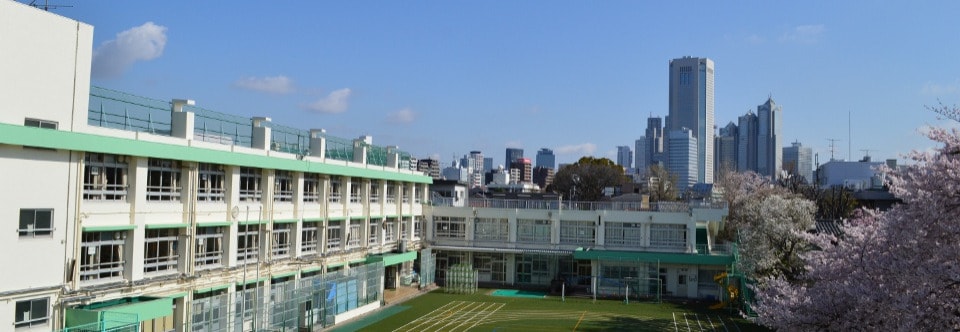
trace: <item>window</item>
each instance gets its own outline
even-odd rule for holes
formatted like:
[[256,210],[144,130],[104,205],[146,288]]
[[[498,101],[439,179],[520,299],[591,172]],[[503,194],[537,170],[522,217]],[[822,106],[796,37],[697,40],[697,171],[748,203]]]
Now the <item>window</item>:
[[53,223],[52,221],[53,209],[20,209],[18,232],[20,237],[27,237],[51,235],[53,230]]
[[415,216],[414,219],[413,223],[414,231],[414,237],[419,239],[422,235],[423,221],[423,217],[421,216]]
[[304,222],[302,226],[301,237],[301,253],[306,254],[316,254],[318,245],[318,222]]
[[84,159],[84,172],[83,199],[88,200],[104,200],[121,201],[126,199],[127,189],[127,177],[128,165],[125,156],[121,156],[108,154],[86,153]]
[[381,228],[379,220],[371,220],[368,227],[369,229],[368,244],[372,246],[379,245],[380,236],[381,232]]
[[341,184],[339,179],[331,179],[330,184],[330,195],[327,202],[334,203],[340,203],[342,198],[342,191]]
[[354,177],[349,184],[350,188],[350,203],[360,203],[360,198],[361,184],[360,179]]
[[455,217],[435,216],[434,219],[435,228],[434,235],[437,238],[460,239],[465,239],[465,218],[461,217]]
[[259,259],[259,235],[260,225],[244,225],[239,227],[238,234],[237,259],[237,264],[246,264],[253,263]]
[[416,184],[413,188],[416,192],[412,195],[414,195],[414,203],[418,204],[422,203],[422,194],[420,194],[422,191],[422,187],[420,186],[416,186]]
[[351,220],[349,224],[349,230],[347,236],[346,248],[349,249],[359,248],[361,242],[362,236],[363,220]]
[[517,222],[517,241],[520,242],[548,243],[551,241],[551,220],[539,220],[519,219]]
[[24,122],[24,126],[33,127],[37,127],[47,129],[57,129],[58,123],[54,121],[36,119],[26,118]]
[[294,185],[292,177],[289,171],[276,170],[274,181],[275,185],[274,194],[274,201],[279,202],[292,202],[294,191]]
[[650,246],[656,247],[685,248],[687,243],[686,232],[686,225],[666,224],[651,224],[650,229]]
[[397,227],[397,218],[388,218],[384,224],[384,242],[387,243],[396,242],[397,238],[396,235],[397,231],[396,227]]
[[595,223],[592,221],[561,221],[560,234],[560,244],[593,244],[595,241]]
[[209,164],[205,163],[201,163],[198,168],[199,174],[197,200],[207,202],[223,202],[225,198],[225,180],[226,174],[222,165]]
[[412,188],[408,185],[401,185],[402,189],[402,203],[410,203],[410,201],[412,194]]
[[507,218],[477,218],[475,221],[475,231],[474,240],[495,241],[506,241],[508,238],[509,226]]
[[224,232],[222,227],[197,227],[196,240],[195,267],[199,270],[219,267],[222,266],[223,256],[223,249],[222,245]]
[[540,256],[533,256],[523,255],[517,258],[516,267],[516,280],[518,283],[541,284],[549,284],[552,275],[550,262],[547,258]]
[[337,252],[340,250],[342,235],[341,221],[329,221],[327,226],[326,233],[326,241],[327,239],[326,248],[328,253]]
[[372,204],[379,203],[380,199],[381,185],[379,181],[375,180],[371,182],[370,187],[369,202]]
[[290,257],[291,242],[290,238],[291,228],[291,224],[274,224],[272,236],[272,254],[274,259],[278,259]]
[[319,185],[320,181],[318,175],[314,174],[306,174],[304,177],[304,182],[303,187],[304,193],[303,198],[303,202],[308,203],[306,202],[312,203],[319,202],[320,196],[320,187]]
[[126,237],[126,232],[120,231],[108,231],[106,232],[85,232],[82,234],[81,247],[81,257],[79,271],[81,281],[102,281],[117,280],[121,279],[124,267],[123,250]]
[[242,167],[240,170],[240,176],[239,197],[241,202],[260,202],[262,198],[262,194],[261,183],[262,173],[259,168],[252,168]]
[[408,236],[409,230],[409,225],[412,221],[409,219],[405,219],[401,218],[400,227],[400,240],[404,240],[408,239],[409,235]]
[[395,183],[393,182],[388,182],[387,184],[386,199],[386,203],[389,204],[395,204],[396,202],[396,196],[397,188]]
[[148,165],[148,171],[146,193],[148,201],[179,201],[181,196],[180,175],[180,165],[179,161],[150,158]]
[[506,282],[506,261],[503,253],[473,253],[473,267],[478,271],[478,280],[482,282]]
[[15,304],[15,319],[14,324],[15,328],[37,326],[47,324],[49,317],[49,298],[41,298],[37,299],[34,299],[22,301],[17,301]]
[[226,331],[228,326],[229,296],[226,289],[222,290],[202,293],[196,293],[193,295],[191,315],[191,332],[214,331]]
[[144,245],[145,249],[144,254],[144,273],[173,273],[178,271],[178,234],[177,229],[146,229]]
[[642,230],[642,224],[638,223],[623,223],[609,222],[605,224],[605,246],[618,247],[637,248],[641,247],[643,231]]

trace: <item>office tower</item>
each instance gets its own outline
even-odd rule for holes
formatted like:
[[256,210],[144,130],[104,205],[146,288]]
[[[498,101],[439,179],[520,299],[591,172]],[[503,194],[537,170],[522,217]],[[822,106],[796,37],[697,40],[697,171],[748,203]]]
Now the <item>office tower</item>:
[[633,154],[629,146],[617,146],[617,164],[627,169],[632,168]]
[[732,122],[724,127],[719,129],[719,133],[716,138],[715,147],[715,155],[717,159],[715,163],[715,172],[716,176],[720,176],[722,172],[731,171],[737,171],[738,153],[738,126]]
[[648,170],[650,166],[664,162],[664,147],[663,122],[660,117],[648,117],[647,126],[645,131],[645,135],[635,142],[635,153],[636,167],[642,175]]
[[640,175],[645,174],[649,167],[649,163],[648,158],[644,157],[647,150],[647,141],[645,136],[641,136],[639,139],[635,140],[634,148],[635,154],[634,153],[635,165]]
[[439,160],[431,158],[421,159],[416,163],[417,170],[426,174],[430,176],[435,179],[441,179],[441,169]]
[[696,182],[697,184],[698,174],[698,164],[697,160],[698,148],[697,138],[693,137],[692,131],[686,128],[679,130],[670,131],[668,138],[669,146],[668,150],[670,155],[667,159],[667,168],[669,172],[677,177],[677,184],[678,192],[682,193]]
[[556,168],[555,157],[554,153],[551,149],[545,148],[541,148],[537,153],[536,158],[536,162],[535,167],[544,167],[554,169]]
[[782,141],[781,137],[782,125],[782,108],[773,101],[772,97],[768,97],[767,101],[757,107],[757,116],[758,120],[757,135],[757,172],[762,175],[770,178],[776,180],[781,169],[782,157]]
[[504,165],[510,165],[515,161],[518,159],[523,158],[523,149],[517,148],[506,148],[505,159]]
[[758,117],[750,110],[745,115],[738,117],[738,137],[737,142],[738,146],[737,169],[738,172],[757,171],[757,137]]
[[532,163],[529,158],[520,158],[510,163],[511,174],[513,174],[513,169],[517,170],[516,176],[516,183],[533,183]]
[[471,151],[469,155],[464,157],[463,167],[464,166],[469,169],[470,177],[468,183],[471,188],[483,187],[485,178],[483,169],[484,165],[484,158],[481,151]]
[[671,60],[669,64],[669,117],[667,123],[667,131],[675,131],[687,128],[691,130],[692,137],[698,142],[697,151],[697,177],[696,182],[707,183],[713,183],[714,177],[714,146],[714,62],[706,58],[684,57]]
[[483,160],[483,170],[484,174],[492,172],[494,169],[493,157],[484,157]]
[[794,142],[791,147],[783,147],[783,155],[782,168],[788,173],[803,177],[807,183],[813,183],[813,173],[812,150],[811,148],[802,146],[801,142]]

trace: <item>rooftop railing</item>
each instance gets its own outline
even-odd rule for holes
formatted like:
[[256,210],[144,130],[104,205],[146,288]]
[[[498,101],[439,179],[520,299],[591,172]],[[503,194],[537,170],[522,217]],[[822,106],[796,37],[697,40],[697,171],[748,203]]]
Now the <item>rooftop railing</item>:
[[[91,86],[88,117],[88,124],[92,126],[161,135],[171,136],[172,127],[171,120],[172,102],[157,100],[99,87]],[[225,145],[252,147],[252,119],[240,116],[222,113],[191,105],[184,105],[182,110],[194,113],[194,132],[193,139]],[[308,155],[310,141],[310,131],[281,125],[265,121],[263,125],[271,128],[271,150],[281,152],[302,155]],[[354,149],[353,140],[323,134],[326,141],[326,158],[347,161],[354,161]],[[386,147],[366,145],[368,165],[387,166],[388,151]],[[408,169],[410,154],[399,150],[400,164],[397,168]]]
[[[712,208],[721,209],[726,207],[725,202],[651,202],[646,205],[640,202],[596,201],[576,201],[542,200],[501,199],[479,198],[470,198],[467,206],[479,208],[533,209],[554,210],[563,209],[585,211],[599,211],[603,210],[614,211],[643,211],[666,212],[687,212],[692,208]],[[452,206],[452,200],[446,199],[438,199],[435,196],[433,204],[439,206]]]

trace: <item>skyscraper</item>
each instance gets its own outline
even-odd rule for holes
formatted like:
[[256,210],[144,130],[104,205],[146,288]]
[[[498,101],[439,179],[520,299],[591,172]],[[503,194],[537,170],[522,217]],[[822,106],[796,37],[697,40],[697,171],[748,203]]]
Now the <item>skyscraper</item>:
[[554,169],[556,168],[555,160],[555,156],[552,150],[547,148],[541,148],[537,153],[536,158],[536,162],[535,167],[544,167]]
[[664,162],[664,146],[663,123],[661,117],[648,117],[647,126],[645,131],[645,135],[635,142],[636,147],[635,151],[636,167],[642,174],[648,170],[652,165]]
[[783,160],[782,165],[783,169],[789,173],[803,177],[807,183],[813,183],[813,172],[812,149],[808,147],[803,147],[800,142],[795,142],[789,147],[783,147]]
[[757,171],[757,131],[758,121],[757,116],[750,110],[746,114],[738,118],[738,137],[737,142],[738,146],[737,169],[738,172]]
[[508,166],[510,165],[518,159],[523,158],[523,149],[517,148],[506,148],[505,159],[504,165]]
[[758,120],[757,135],[757,172],[762,175],[769,177],[776,180],[781,169],[782,157],[782,141],[781,137],[782,127],[782,108],[773,101],[772,97],[768,97],[767,101],[757,107],[757,116]]
[[469,155],[463,159],[467,160],[467,164],[470,174],[469,184],[471,188],[483,187],[485,185],[484,168],[484,159],[483,155],[481,151],[471,151]]
[[691,130],[692,137],[697,140],[697,177],[696,182],[713,183],[714,177],[714,84],[714,62],[707,58],[684,57],[671,60],[669,64],[669,115],[667,123],[667,131],[671,132],[687,128]]
[[670,173],[677,176],[677,181],[676,186],[681,193],[697,182],[698,175],[697,160],[698,146],[697,139],[692,135],[692,131],[686,128],[680,130],[670,131],[668,136],[669,148],[668,147],[669,154],[667,168]]
[[617,146],[617,164],[625,168],[632,168],[633,154],[629,146]]
[[717,159],[715,163],[715,175],[718,176],[725,171],[737,171],[738,155],[738,127],[735,123],[731,122],[719,129],[719,133],[716,138],[715,146],[716,150],[715,155]]

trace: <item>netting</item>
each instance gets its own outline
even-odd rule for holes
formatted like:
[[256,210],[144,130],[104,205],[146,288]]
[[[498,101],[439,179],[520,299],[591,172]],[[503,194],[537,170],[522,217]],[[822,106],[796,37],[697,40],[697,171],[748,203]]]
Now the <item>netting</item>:
[[472,264],[457,264],[447,269],[444,289],[446,293],[463,294],[473,294],[477,291],[478,285],[478,274],[476,270],[474,270]]

